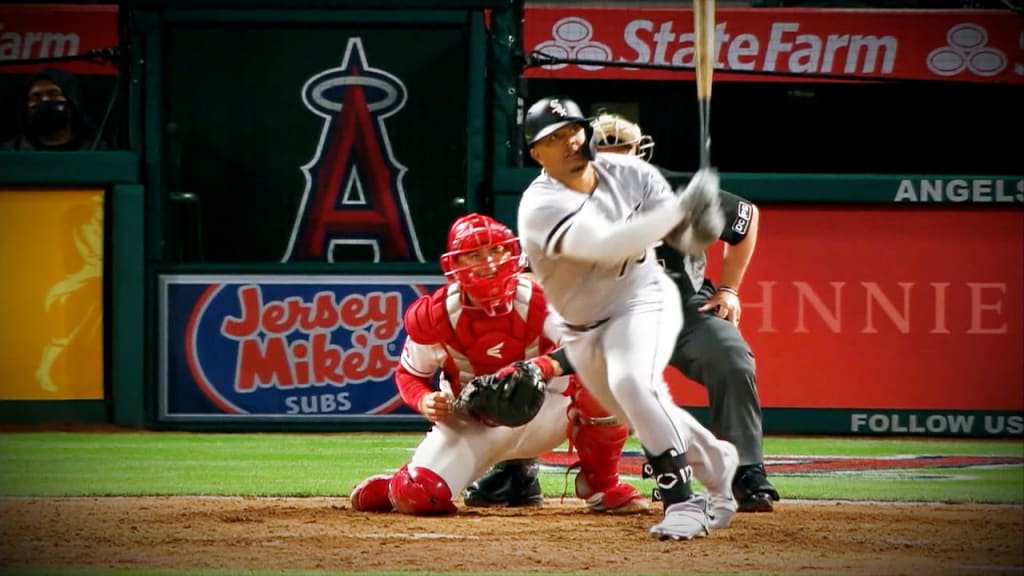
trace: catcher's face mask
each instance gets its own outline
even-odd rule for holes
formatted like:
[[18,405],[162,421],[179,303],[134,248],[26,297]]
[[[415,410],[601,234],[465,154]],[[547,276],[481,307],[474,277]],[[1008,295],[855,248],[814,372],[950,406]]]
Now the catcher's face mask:
[[441,257],[441,266],[445,275],[450,281],[458,283],[465,297],[464,302],[465,307],[480,309],[492,316],[506,314],[512,311],[519,273],[525,268],[525,261],[517,239],[508,228],[491,218],[478,214],[469,214],[455,221],[449,231],[447,250]]

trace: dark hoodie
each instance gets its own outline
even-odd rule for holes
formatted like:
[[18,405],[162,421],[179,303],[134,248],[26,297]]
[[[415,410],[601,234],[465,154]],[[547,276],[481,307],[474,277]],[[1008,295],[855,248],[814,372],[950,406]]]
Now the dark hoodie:
[[[48,68],[40,71],[28,79],[17,102],[21,107],[19,118],[19,135],[0,144],[0,150],[44,150],[51,151],[88,150],[92,149],[103,150],[108,147],[102,139],[93,146],[96,134],[95,126],[81,107],[81,93],[75,76],[59,69]],[[27,98],[30,87],[38,78],[47,78],[61,88],[69,106],[73,137],[71,141],[57,146],[48,146],[39,142],[33,133],[29,121],[29,109],[27,105]]]

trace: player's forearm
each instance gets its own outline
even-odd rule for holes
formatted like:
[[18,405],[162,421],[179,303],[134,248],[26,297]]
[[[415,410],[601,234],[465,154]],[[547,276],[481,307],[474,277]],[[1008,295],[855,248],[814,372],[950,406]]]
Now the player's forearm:
[[684,215],[676,203],[667,203],[662,208],[636,215],[630,220],[612,223],[578,216],[578,221],[573,222],[563,237],[558,252],[567,257],[594,262],[614,264],[638,255],[661,239],[681,221]]
[[756,207],[753,207],[752,213],[747,234],[741,241],[734,245],[724,244],[723,257],[718,285],[739,289],[745,275],[746,270],[753,256],[756,246],[758,233],[759,213]]
[[428,380],[411,373],[400,365],[395,369],[395,382],[404,403],[417,412],[420,410],[420,404],[424,396],[431,392]]

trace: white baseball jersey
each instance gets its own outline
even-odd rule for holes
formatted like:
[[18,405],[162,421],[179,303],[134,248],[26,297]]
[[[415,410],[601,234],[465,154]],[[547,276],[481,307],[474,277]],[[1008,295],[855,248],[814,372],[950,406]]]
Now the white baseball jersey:
[[663,376],[683,322],[679,293],[654,256],[653,246],[682,221],[685,209],[658,170],[638,157],[599,153],[593,163],[598,182],[592,194],[576,192],[543,172],[525,191],[519,207],[518,227],[521,241],[549,302],[572,327],[565,340],[566,351],[582,383],[606,410],[630,423],[646,450],[659,455],[670,449],[686,454],[692,442],[696,447],[691,460],[702,462],[712,451],[714,438],[698,421],[675,405]]
[[[662,272],[651,246],[682,219],[675,194],[656,168],[638,158],[620,154],[600,153],[592,163],[597,173],[597,188],[589,195],[571,189],[544,173],[537,177],[524,192],[518,212],[518,231],[532,269],[538,277],[550,304],[572,325],[585,325],[614,316],[627,297],[652,282],[653,275]],[[613,242],[602,242],[602,233],[632,221],[634,234],[618,234]]]

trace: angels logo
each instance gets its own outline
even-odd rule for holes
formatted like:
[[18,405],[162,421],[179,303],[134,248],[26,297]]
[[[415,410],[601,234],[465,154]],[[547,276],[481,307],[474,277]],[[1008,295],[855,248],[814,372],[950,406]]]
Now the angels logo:
[[284,260],[335,260],[334,253],[341,246],[363,246],[372,251],[372,261],[423,261],[401,182],[406,168],[394,158],[384,120],[404,108],[407,94],[404,84],[396,77],[382,70],[369,67],[360,38],[350,38],[341,66],[323,71],[308,80],[302,88],[302,99],[307,109],[325,119],[314,159],[301,168],[306,178],[306,187]]

